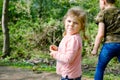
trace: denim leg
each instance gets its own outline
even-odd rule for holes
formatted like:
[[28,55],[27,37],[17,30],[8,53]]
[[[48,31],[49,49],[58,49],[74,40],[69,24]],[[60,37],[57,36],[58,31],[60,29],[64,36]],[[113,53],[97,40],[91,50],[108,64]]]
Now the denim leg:
[[99,55],[97,67],[96,67],[95,80],[103,80],[104,71],[106,67],[109,62],[114,56],[112,53],[113,53],[108,47],[108,45],[104,44],[101,51]]
[[119,63],[120,61],[120,43],[119,45],[118,43],[116,47],[119,49],[115,52],[117,52],[117,56]]
[[62,77],[61,80],[67,80],[67,79]]
[[81,76],[80,78],[75,79],[77,80],[81,80]]
[[[61,80],[73,80],[68,78],[63,78],[62,76]],[[81,77],[78,78],[74,80],[81,80]]]

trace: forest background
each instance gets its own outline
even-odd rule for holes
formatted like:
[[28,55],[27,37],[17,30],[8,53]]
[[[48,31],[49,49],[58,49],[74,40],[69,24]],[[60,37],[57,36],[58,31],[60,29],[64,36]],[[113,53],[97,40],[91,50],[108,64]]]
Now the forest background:
[[[10,0],[9,4],[8,15],[8,21],[9,19],[8,25],[10,37],[10,56],[6,57],[5,59],[1,59],[0,63],[6,65],[10,65],[10,62],[13,66],[12,62],[16,65],[23,66],[30,65],[29,63],[32,61],[34,61],[42,59],[41,61],[43,64],[41,68],[41,70],[55,71],[54,66],[54,64],[51,64],[52,60],[49,55],[49,45],[53,44],[58,45],[62,38],[62,34],[64,30],[63,17],[68,9],[72,7],[73,6],[79,6],[83,8],[86,11],[87,15],[86,33],[88,36],[89,40],[84,40],[83,43],[83,50],[82,52],[83,60],[82,64],[83,62],[84,69],[89,67],[89,71],[93,71],[90,73],[88,73],[88,75],[92,75],[92,77],[94,73],[94,69],[97,61],[97,57],[93,57],[91,56],[91,52],[94,42],[95,37],[97,33],[97,26],[95,23],[94,19],[100,9],[99,8],[99,0]],[[108,73],[106,70],[106,77],[110,78],[111,75],[111,80],[115,77],[119,79],[120,79],[119,77],[116,77],[116,75],[120,74],[120,72],[116,69],[119,69],[120,68],[120,64],[119,66],[116,58],[112,60],[108,66]],[[4,35],[3,37],[2,27],[1,27],[0,28],[0,56],[2,56],[3,40]],[[0,0],[0,20],[1,21],[2,20],[2,16],[3,0]],[[119,8],[120,6],[120,0],[117,0],[116,4]],[[51,66],[50,68],[48,64],[52,65],[52,69]],[[1,24],[1,22],[0,22],[0,26],[3,26]],[[116,72],[115,73],[115,74],[112,73]],[[86,74],[87,75],[87,71]]]

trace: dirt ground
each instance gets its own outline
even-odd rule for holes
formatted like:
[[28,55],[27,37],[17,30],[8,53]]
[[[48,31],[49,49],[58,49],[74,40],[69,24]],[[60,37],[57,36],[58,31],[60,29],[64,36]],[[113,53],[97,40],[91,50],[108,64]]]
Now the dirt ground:
[[[55,73],[48,72],[36,73],[32,71],[24,69],[10,67],[8,66],[0,66],[0,80],[60,80],[60,76],[59,76]],[[94,79],[90,79],[82,78],[82,80],[92,80]]]

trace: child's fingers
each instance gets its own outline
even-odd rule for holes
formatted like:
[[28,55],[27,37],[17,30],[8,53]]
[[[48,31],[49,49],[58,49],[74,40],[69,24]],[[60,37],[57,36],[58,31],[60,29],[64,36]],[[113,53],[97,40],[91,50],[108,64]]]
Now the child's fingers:
[[97,51],[94,51],[94,50],[90,53],[94,56],[97,55]]
[[57,51],[57,46],[53,45],[50,46],[50,52],[52,50]]
[[50,45],[49,50],[52,51],[53,49],[52,45],[51,47]]

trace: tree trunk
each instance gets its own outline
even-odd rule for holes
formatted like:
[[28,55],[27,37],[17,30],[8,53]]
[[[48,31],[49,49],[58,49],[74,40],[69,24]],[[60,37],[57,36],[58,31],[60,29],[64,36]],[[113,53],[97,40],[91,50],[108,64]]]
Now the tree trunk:
[[2,57],[4,58],[9,55],[10,55],[10,44],[9,35],[8,22],[8,10],[9,0],[4,0],[3,4],[2,17],[2,25],[3,37],[4,37],[3,40],[3,56]]

